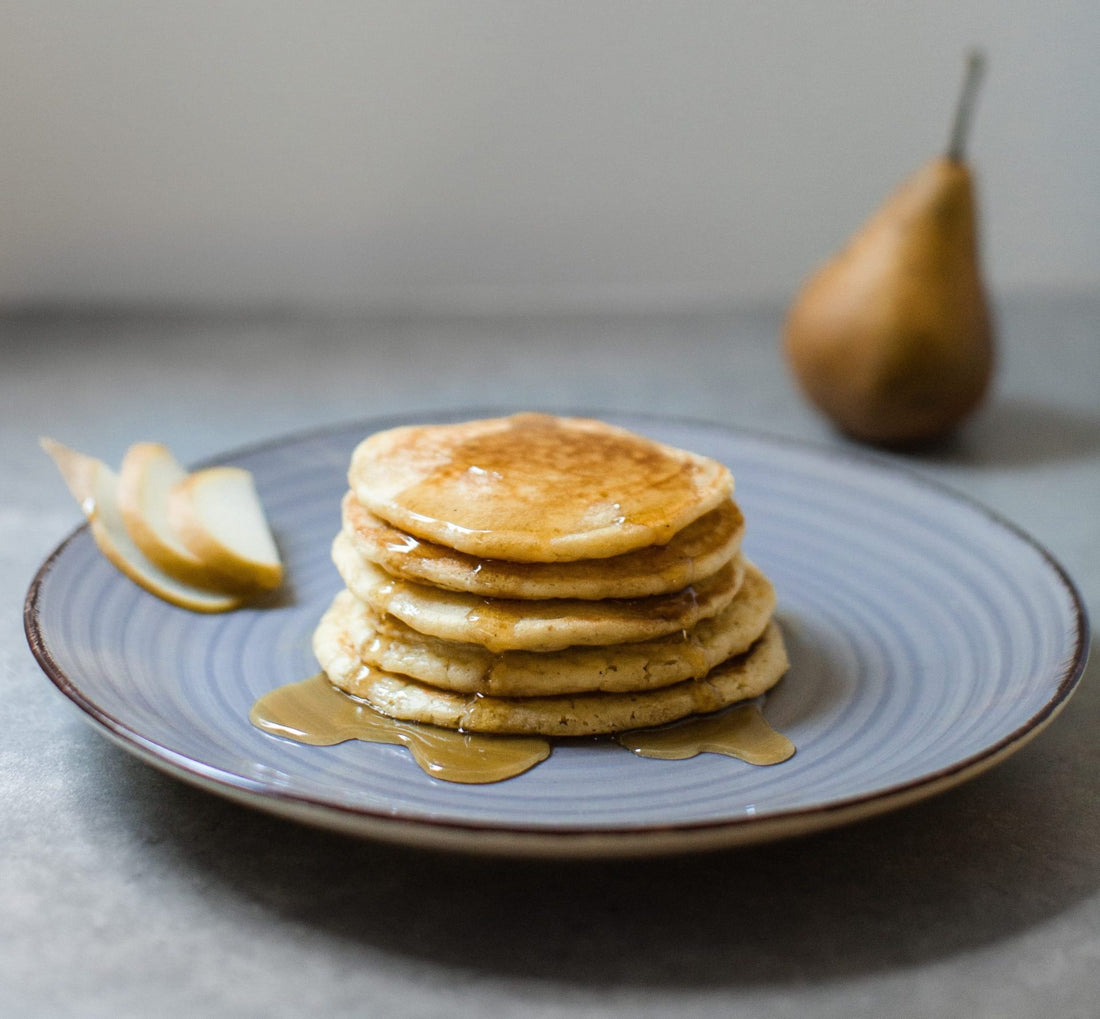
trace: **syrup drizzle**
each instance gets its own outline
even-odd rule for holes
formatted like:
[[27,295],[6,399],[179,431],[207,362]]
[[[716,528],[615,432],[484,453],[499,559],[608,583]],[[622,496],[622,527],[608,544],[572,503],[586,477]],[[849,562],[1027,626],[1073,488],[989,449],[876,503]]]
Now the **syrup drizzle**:
[[[548,757],[552,749],[549,739],[539,736],[517,736],[459,732],[422,723],[400,721],[379,713],[366,702],[336,689],[322,672],[307,679],[279,687],[260,697],[251,708],[250,721],[264,732],[310,745],[328,746],[351,740],[407,746],[417,764],[430,776],[455,783],[484,784],[505,780],[527,771]],[[617,734],[615,741],[640,756],[671,760],[687,759],[705,751],[730,756],[755,765],[772,765],[788,759],[796,751],[791,741],[771,728],[755,704],[736,705],[712,715],[701,716],[650,729]]]
[[730,756],[754,765],[773,765],[789,759],[795,752],[794,744],[785,736],[771,728],[764,718],[757,703],[736,705],[712,715],[698,716],[652,729],[617,734],[616,741],[639,756],[667,760],[682,760],[707,752]]

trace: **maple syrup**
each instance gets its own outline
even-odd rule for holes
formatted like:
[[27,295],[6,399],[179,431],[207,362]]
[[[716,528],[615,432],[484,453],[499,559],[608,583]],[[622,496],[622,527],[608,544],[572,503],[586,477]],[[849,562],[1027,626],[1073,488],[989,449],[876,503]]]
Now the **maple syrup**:
[[[264,732],[310,745],[327,746],[353,740],[407,746],[417,764],[430,776],[450,782],[474,784],[495,783],[523,773],[551,755],[551,741],[545,737],[472,733],[394,719],[377,711],[366,702],[336,689],[322,671],[308,679],[279,687],[260,697],[250,711],[250,721]],[[780,763],[796,752],[792,742],[768,726],[756,703],[736,705],[714,714],[694,717],[652,729],[617,734],[611,738],[639,756],[671,760],[686,759],[705,752],[727,755],[758,766]]]

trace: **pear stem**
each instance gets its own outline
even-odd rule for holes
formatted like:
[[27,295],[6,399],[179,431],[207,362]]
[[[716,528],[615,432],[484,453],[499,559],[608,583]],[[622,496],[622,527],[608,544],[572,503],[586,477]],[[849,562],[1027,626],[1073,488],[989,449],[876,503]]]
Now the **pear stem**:
[[984,71],[985,60],[983,51],[975,49],[968,53],[966,72],[962,88],[955,111],[955,117],[947,153],[949,159],[960,162],[965,158],[965,148],[973,109],[979,85]]

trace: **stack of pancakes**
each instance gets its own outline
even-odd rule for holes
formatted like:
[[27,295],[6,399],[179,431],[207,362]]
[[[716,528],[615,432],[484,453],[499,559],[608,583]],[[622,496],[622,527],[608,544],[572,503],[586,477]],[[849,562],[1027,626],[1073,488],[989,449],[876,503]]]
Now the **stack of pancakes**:
[[353,453],[333,557],[345,585],[314,632],[314,651],[333,684],[392,717],[474,732],[584,736],[653,726],[757,696],[775,684],[788,667],[781,635],[772,617],[776,599],[770,582],[739,550],[745,522],[732,497],[733,481],[727,468],[710,458],[679,450],[599,421],[526,414],[463,423],[399,427],[366,438]]

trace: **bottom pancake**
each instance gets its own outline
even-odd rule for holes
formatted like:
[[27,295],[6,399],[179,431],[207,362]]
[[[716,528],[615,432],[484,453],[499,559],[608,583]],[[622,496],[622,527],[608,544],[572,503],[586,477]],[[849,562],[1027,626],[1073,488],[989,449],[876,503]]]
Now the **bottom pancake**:
[[773,620],[749,651],[722,662],[701,679],[690,679],[657,689],[632,692],[526,697],[500,697],[458,693],[438,689],[397,674],[371,668],[363,663],[343,625],[342,617],[335,604],[323,617],[314,635],[314,652],[331,682],[345,692],[363,699],[383,713],[399,719],[476,732],[574,737],[612,733],[656,726],[695,714],[711,713],[736,702],[759,696],[776,684],[789,667],[781,631]]

